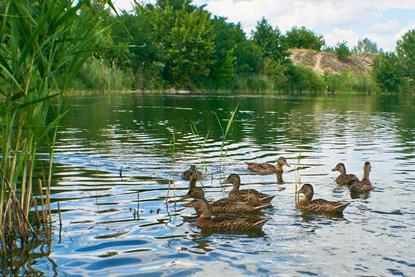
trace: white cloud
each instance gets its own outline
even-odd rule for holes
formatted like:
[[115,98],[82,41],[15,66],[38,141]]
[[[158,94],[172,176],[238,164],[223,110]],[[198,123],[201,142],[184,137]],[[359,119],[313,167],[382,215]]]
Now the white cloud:
[[334,45],[338,42],[346,41],[350,49],[351,48],[358,43],[358,39],[359,41],[359,36],[354,30],[338,28],[334,28],[333,30],[326,34],[325,35],[324,37],[327,45]]

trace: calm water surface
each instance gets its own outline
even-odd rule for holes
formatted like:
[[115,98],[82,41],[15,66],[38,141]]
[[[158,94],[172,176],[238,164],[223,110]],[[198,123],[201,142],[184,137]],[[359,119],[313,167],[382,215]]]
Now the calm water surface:
[[[220,272],[237,275],[415,275],[415,100],[411,96],[389,97],[344,96],[328,97],[216,97],[194,96],[146,96],[135,95],[79,96],[65,98],[65,105],[72,108],[62,123],[56,149],[55,182],[51,192],[55,213],[58,200],[62,208],[63,226],[61,240],[56,229],[53,238],[52,253],[49,258],[37,258],[30,266],[49,275],[55,273],[62,275],[178,275],[214,275]],[[240,174],[245,188],[253,188],[276,195],[269,210],[264,213],[269,219],[260,235],[204,234],[195,226],[194,210],[184,207],[180,197],[187,193],[188,182],[180,180],[180,175],[192,163],[205,170],[207,178],[201,183],[209,200],[225,197],[231,188],[222,181],[231,173]],[[297,179],[313,184],[318,198],[352,201],[341,219],[320,216],[304,216],[295,207],[294,193]],[[338,162],[344,162],[350,172],[362,177],[362,167],[365,160],[372,163],[371,179],[376,188],[367,199],[352,199],[347,189],[337,188],[334,179],[338,175],[330,170]],[[285,184],[277,184],[275,176],[260,176],[246,172],[244,161],[273,162],[280,156],[286,157],[292,166],[284,174]],[[221,151],[222,133],[218,120],[224,129],[237,103],[238,111],[225,144],[225,151]]]

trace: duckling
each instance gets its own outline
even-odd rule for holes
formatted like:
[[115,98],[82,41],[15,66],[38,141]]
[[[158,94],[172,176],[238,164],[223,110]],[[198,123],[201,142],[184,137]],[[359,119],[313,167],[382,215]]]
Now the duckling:
[[352,193],[366,193],[370,192],[374,188],[369,179],[369,173],[371,170],[371,166],[370,162],[365,162],[364,166],[363,167],[363,177],[361,181],[357,181],[352,184],[349,188]]
[[346,185],[350,185],[355,182],[359,180],[358,179],[355,174],[346,174],[346,169],[344,164],[343,163],[339,163],[331,170],[334,171],[339,171],[340,173],[340,175],[336,178],[336,182],[337,184],[342,186]]
[[[228,198],[223,198],[211,203],[210,202],[210,207],[211,211],[214,215],[223,214],[242,214],[257,213],[261,211],[262,209],[267,208],[273,206],[268,203],[260,205],[253,206],[248,202],[232,200]],[[196,199],[201,199],[206,200],[204,192],[202,188],[194,187],[186,196]]]
[[229,193],[229,199],[234,200],[244,201],[248,202],[252,205],[256,206],[258,205],[270,203],[275,196],[271,196],[267,194],[259,192],[255,189],[251,189],[239,190],[240,185],[241,181],[239,175],[235,174],[230,174],[226,180],[225,183],[234,185],[232,189]]
[[191,165],[190,168],[183,172],[182,171],[181,178],[185,180],[190,180],[190,177],[193,175],[195,175],[197,180],[202,180],[203,178],[203,174],[202,172],[197,170],[195,165]]
[[267,220],[267,219],[254,218],[244,217],[232,217],[224,215],[214,216],[213,217],[212,212],[208,202],[204,199],[194,199],[190,204],[196,211],[198,215],[196,222],[197,227],[203,229],[207,229],[211,230],[232,232],[245,231],[249,231],[260,230]]
[[282,178],[283,168],[283,166],[287,166],[290,167],[290,166],[287,161],[284,157],[279,157],[276,163],[276,166],[266,163],[251,163],[247,162],[248,170],[257,172],[259,174],[264,175],[276,173],[277,175],[280,174]]
[[302,211],[307,213],[328,214],[342,214],[344,209],[351,203],[322,200],[324,199],[318,199],[312,200],[314,193],[313,186],[309,184],[304,184],[298,193],[303,193],[305,197],[297,203],[297,207]]

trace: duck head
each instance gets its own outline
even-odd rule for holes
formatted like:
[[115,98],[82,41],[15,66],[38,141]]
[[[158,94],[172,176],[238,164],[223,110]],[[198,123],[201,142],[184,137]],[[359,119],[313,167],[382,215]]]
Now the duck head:
[[234,188],[239,188],[241,182],[240,177],[239,175],[235,174],[230,174],[226,180],[225,181],[226,184],[232,184]]
[[290,166],[287,161],[286,158],[282,157],[279,157],[277,161],[277,164],[282,167],[282,166],[286,165],[285,166],[291,167]]
[[305,196],[307,200],[311,201],[311,200],[313,197],[314,192],[313,187],[311,184],[304,184],[300,190],[297,192],[304,194],[304,196]]
[[203,189],[198,187],[194,187],[194,188],[189,189],[189,191],[186,195],[186,198],[203,199],[205,199],[205,195]]
[[339,163],[331,170],[334,171],[338,171],[342,174],[346,174],[346,169],[344,164],[343,163]]
[[193,207],[196,211],[197,214],[201,216],[199,217],[209,218],[211,217],[211,213],[210,208],[208,202],[204,199],[196,199],[192,201],[187,205]]
[[363,165],[364,178],[367,178],[365,179],[369,178],[369,173],[371,170],[371,166],[370,162],[365,162],[364,167]]

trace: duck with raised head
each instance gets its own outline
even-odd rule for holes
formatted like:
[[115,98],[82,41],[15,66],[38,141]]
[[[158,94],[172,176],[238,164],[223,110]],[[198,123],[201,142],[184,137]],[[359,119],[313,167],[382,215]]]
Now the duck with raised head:
[[343,163],[339,163],[331,170],[334,171],[339,171],[340,173],[340,174],[336,179],[336,183],[343,186],[346,185],[350,185],[355,182],[359,180],[358,179],[355,174],[347,174],[345,165]]
[[203,173],[201,171],[197,170],[195,165],[191,165],[190,168],[183,172],[182,171],[181,178],[185,180],[190,180],[190,178],[192,175],[196,176],[197,181],[198,180],[202,180],[203,178]]
[[270,164],[266,163],[256,163],[246,162],[247,166],[248,166],[248,170],[256,172],[259,174],[263,175],[274,174],[274,173],[282,175],[283,171],[283,166],[287,166],[290,167],[285,157],[279,157],[275,165]]
[[247,189],[241,190],[239,189],[241,184],[240,176],[236,174],[230,174],[226,180],[225,183],[234,185],[232,189],[229,193],[229,199],[234,200],[249,202],[250,204],[255,206],[263,204],[267,204],[270,203],[275,196],[273,196],[263,193],[256,191],[258,190],[252,189]]
[[369,173],[371,170],[371,166],[370,162],[365,162],[364,166],[363,167],[363,177],[361,181],[357,181],[350,185],[349,188],[352,193],[366,193],[370,192],[374,188],[370,180],[369,179]]
[[[271,207],[272,205],[269,203],[257,205],[252,205],[248,202],[232,200],[228,198],[223,198],[211,203],[210,202],[210,207],[211,211],[214,215],[223,214],[244,214],[259,213],[262,209]],[[204,192],[202,188],[196,187],[188,192],[187,197],[198,199],[202,199],[206,200]]]
[[204,199],[194,199],[190,204],[196,211],[197,215],[196,226],[202,229],[206,229],[218,231],[235,232],[260,230],[267,220],[255,217],[233,217],[225,215],[213,216],[209,203]]
[[334,201],[330,201],[322,199],[318,199],[312,200],[314,194],[314,190],[312,185],[308,184],[304,184],[298,192],[304,194],[304,197],[298,201],[297,206],[301,211],[306,213],[327,214],[342,214],[344,209],[351,203]]

